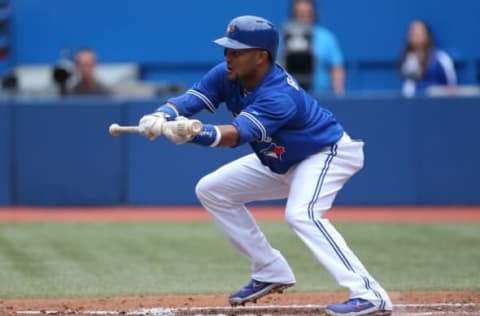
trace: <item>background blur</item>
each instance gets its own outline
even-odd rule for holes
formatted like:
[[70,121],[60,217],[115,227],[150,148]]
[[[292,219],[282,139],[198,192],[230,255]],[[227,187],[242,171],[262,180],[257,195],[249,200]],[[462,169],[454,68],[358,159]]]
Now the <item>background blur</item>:
[[[229,20],[237,15],[250,14],[266,17],[280,28],[288,20],[290,0],[135,1],[89,0],[0,0],[0,73],[3,79],[0,106],[0,205],[35,205],[198,204],[194,194],[194,186],[201,176],[236,157],[249,152],[249,148],[225,149],[200,148],[194,145],[176,146],[160,140],[153,143],[136,135],[113,138],[106,132],[110,123],[135,124],[143,114],[152,111],[170,96],[182,92],[224,57],[221,49],[210,42],[222,35]],[[480,204],[479,134],[480,100],[478,93],[480,66],[480,21],[475,13],[480,11],[480,2],[476,0],[453,1],[449,0],[367,0],[363,1],[317,0],[321,23],[336,34],[346,60],[346,94],[342,97],[319,97],[320,104],[332,110],[353,137],[365,139],[366,164],[364,170],[352,179],[339,195],[338,203],[351,205]],[[417,18],[427,19],[434,31],[436,43],[454,59],[459,86],[440,95],[403,98],[400,93],[401,81],[396,67],[410,21]],[[98,53],[98,76],[116,92],[111,97],[60,97],[52,72],[54,68],[71,62],[74,52],[83,47],[93,48]],[[213,123],[231,121],[229,113],[222,112],[214,116],[203,112],[198,118]]]
[[[102,63],[136,63],[139,67],[141,80],[174,80],[190,85],[202,74],[222,58],[222,51],[210,42],[222,35],[229,20],[237,15],[252,14],[267,17],[279,28],[288,20],[290,0],[261,0],[228,1],[217,0],[199,1],[189,0],[167,1],[140,0],[136,1],[52,0],[38,1],[16,0],[11,2],[11,26],[6,43],[10,45],[11,54],[5,58],[4,64],[16,66],[27,64],[53,64],[64,49],[76,50],[82,47],[90,47],[96,50]],[[480,43],[477,39],[480,28],[480,22],[475,12],[480,12],[480,3],[475,0],[454,1],[450,0],[393,0],[389,1],[375,0],[356,1],[344,0],[317,0],[320,22],[336,34],[346,60],[347,90],[398,89],[400,82],[395,67],[400,54],[410,20],[423,17],[431,24],[437,43],[454,58],[459,80],[462,84],[475,84],[480,67]]]

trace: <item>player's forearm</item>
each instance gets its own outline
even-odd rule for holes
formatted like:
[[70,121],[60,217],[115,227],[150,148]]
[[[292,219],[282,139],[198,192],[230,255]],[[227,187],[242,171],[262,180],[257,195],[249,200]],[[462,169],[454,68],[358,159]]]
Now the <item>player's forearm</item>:
[[175,104],[168,102],[164,105],[166,105],[172,108],[176,111],[178,117],[179,116],[181,115],[179,110],[177,106]]
[[221,125],[203,124],[202,130],[192,138],[191,138],[190,142],[196,144],[204,146],[215,147],[233,147],[239,144],[239,133],[233,125]]
[[239,141],[239,134],[237,129],[232,125],[221,125],[217,126],[221,134],[221,138],[219,143],[216,147],[233,147],[238,145]]

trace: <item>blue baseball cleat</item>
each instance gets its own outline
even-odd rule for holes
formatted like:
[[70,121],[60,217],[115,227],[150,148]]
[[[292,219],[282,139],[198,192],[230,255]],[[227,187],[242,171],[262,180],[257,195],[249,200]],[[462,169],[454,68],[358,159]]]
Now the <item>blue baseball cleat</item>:
[[296,283],[287,284],[279,283],[271,283],[258,281],[252,278],[249,284],[248,284],[238,291],[234,293],[229,296],[229,303],[233,306],[244,305],[248,302],[256,303],[258,299],[266,295],[273,293],[282,293],[284,289],[291,287]]
[[343,303],[328,305],[325,310],[327,315],[346,316],[354,316],[367,315],[384,316],[391,315],[393,311],[389,310],[381,310],[379,307],[368,301],[360,298],[355,298],[347,301]]

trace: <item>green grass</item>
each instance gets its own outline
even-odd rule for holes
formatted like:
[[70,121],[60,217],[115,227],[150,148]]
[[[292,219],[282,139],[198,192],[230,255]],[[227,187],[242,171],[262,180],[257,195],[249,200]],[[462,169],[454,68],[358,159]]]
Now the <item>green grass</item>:
[[[57,223],[0,224],[0,298],[135,295],[187,293],[215,293],[232,291],[249,280],[250,263],[235,252],[212,223],[101,223],[90,224]],[[377,224],[343,223],[335,225],[372,274],[389,290],[480,290],[480,223],[452,224]],[[295,271],[298,284],[292,291],[306,291],[341,290],[308,250],[284,223],[260,223],[271,244],[283,253]]]

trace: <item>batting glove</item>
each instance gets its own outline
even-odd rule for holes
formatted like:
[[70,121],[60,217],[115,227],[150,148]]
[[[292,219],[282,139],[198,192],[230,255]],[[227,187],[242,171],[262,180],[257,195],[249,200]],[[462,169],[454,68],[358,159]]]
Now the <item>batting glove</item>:
[[158,136],[162,135],[162,127],[163,123],[167,121],[166,114],[162,112],[157,112],[151,114],[145,115],[141,118],[138,125],[140,134],[146,137],[151,141],[155,140]]
[[[172,142],[178,145],[181,144],[185,143],[191,140],[194,136],[192,135],[181,135],[177,134],[175,130],[171,127],[173,126],[168,124],[163,124],[162,128],[162,132],[164,136]],[[183,120],[187,120],[187,118],[182,116],[178,116],[175,121]]]
[[172,105],[166,104],[161,106],[157,109],[155,113],[149,114],[142,117],[139,122],[139,133],[147,138],[152,141],[162,134],[162,127],[163,123],[169,120],[173,120],[177,117],[178,113],[176,109]]

